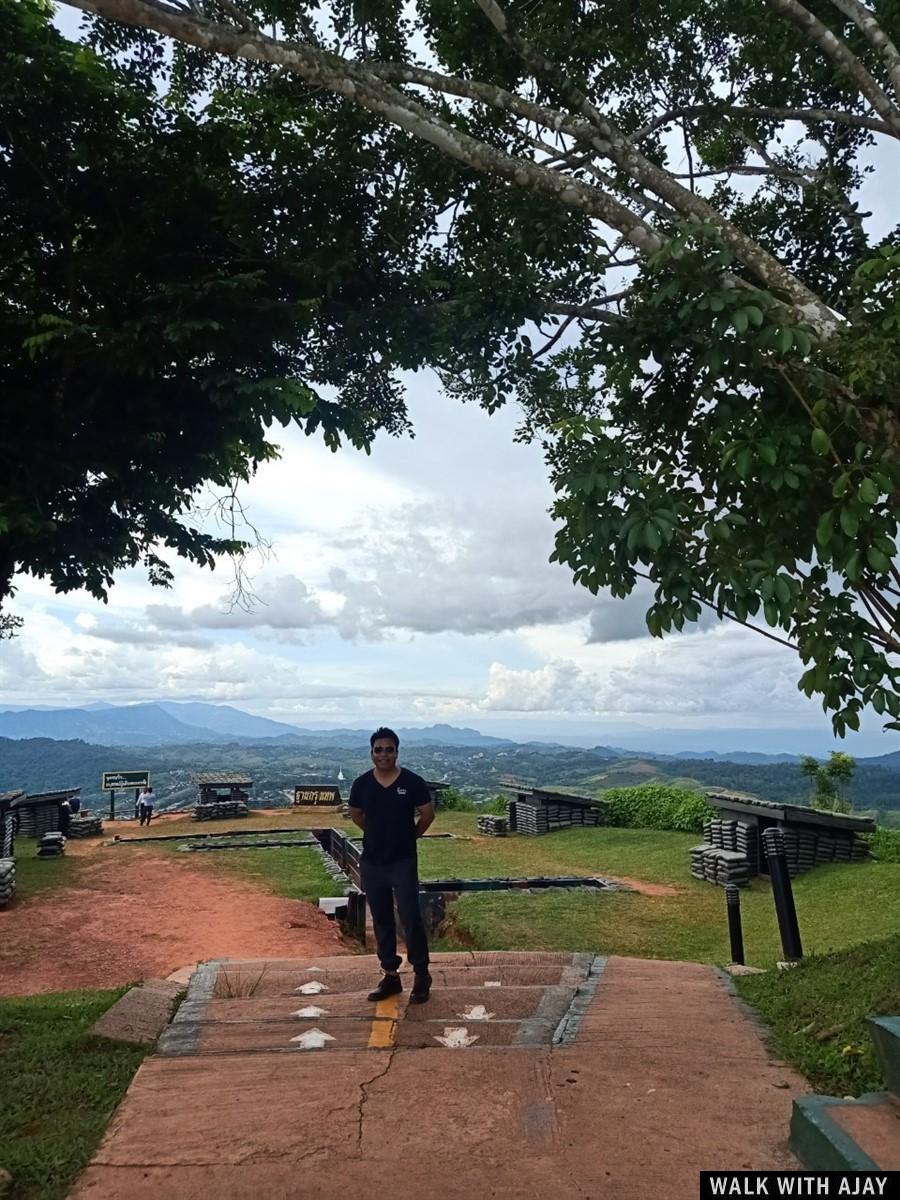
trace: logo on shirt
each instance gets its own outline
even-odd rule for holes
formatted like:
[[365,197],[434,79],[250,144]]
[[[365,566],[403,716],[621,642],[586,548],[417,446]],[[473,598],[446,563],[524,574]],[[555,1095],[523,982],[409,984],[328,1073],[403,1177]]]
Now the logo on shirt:
[[402,789],[398,788],[397,790],[397,794],[400,795],[406,795],[407,793],[407,789]]

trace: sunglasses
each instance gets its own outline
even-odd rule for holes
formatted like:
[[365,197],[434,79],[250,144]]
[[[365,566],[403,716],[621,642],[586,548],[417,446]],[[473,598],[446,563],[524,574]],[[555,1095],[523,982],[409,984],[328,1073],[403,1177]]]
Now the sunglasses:
[[373,754],[394,754],[397,752],[395,747],[374,747],[372,751]]

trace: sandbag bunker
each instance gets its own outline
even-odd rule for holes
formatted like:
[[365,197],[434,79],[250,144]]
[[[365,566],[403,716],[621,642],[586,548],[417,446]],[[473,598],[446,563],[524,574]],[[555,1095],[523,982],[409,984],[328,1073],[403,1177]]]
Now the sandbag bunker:
[[824,863],[865,861],[869,856],[868,846],[862,835],[873,833],[876,827],[874,820],[789,804],[753,799],[728,793],[708,795],[709,805],[718,811],[718,817],[703,823],[703,842],[689,849],[691,876],[725,887],[731,884],[744,888],[749,886],[753,877],[769,874],[762,834],[769,828],[781,828],[789,875],[793,877]]

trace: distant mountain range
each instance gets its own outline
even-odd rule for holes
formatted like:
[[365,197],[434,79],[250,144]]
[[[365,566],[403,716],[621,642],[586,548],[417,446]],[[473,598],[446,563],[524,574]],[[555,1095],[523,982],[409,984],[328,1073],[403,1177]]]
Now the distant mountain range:
[[[161,702],[123,706],[95,705],[70,709],[9,709],[0,711],[0,736],[12,739],[49,738],[56,740],[80,739],[86,742],[109,746],[166,746],[192,744],[254,744],[272,741],[320,746],[358,746],[367,743],[372,729],[313,730],[251,715],[231,706],[191,702]],[[506,739],[483,735],[477,730],[444,725],[420,728],[401,728],[396,731],[404,744],[437,744],[494,747],[516,744]]]
[[[78,708],[10,708],[0,711],[0,738],[19,740],[43,738],[59,741],[80,741],[98,746],[162,748],[195,745],[217,745],[367,749],[371,728],[312,729],[255,716],[232,706],[193,702],[164,701],[120,706],[98,702]],[[563,754],[576,748],[549,741],[519,740],[488,735],[474,729],[438,724],[425,727],[399,727],[397,731],[403,746],[468,747],[487,751],[531,747],[543,754]],[[686,750],[668,753],[617,746],[596,745],[589,749],[595,757],[611,759],[643,758],[662,763],[717,762],[758,766],[797,765],[800,755],[784,753],[776,754],[748,751]],[[900,750],[874,757],[856,756],[858,763],[900,773]]]
[[656,755],[669,760],[676,759],[691,760],[726,761],[736,763],[758,764],[771,763],[799,763],[802,756],[798,755],[785,753],[769,754],[760,752],[742,751],[723,752],[708,750],[710,751],[685,751],[664,755]]

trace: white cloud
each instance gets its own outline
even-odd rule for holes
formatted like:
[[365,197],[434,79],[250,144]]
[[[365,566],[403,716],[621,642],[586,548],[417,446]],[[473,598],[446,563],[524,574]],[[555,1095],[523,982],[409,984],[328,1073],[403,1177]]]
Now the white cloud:
[[482,710],[576,715],[582,717],[653,715],[670,719],[685,715],[719,717],[731,713],[749,721],[783,714],[811,716],[811,704],[797,690],[798,661],[792,652],[735,627],[720,626],[712,630],[663,642],[648,639],[633,645],[618,660],[594,658],[590,666],[559,658],[536,670],[511,669],[498,662],[491,664],[486,689],[478,705]]
[[81,592],[57,597],[43,581],[23,580],[16,607],[27,619],[21,638],[0,644],[0,686],[6,703],[73,704],[99,700],[197,699],[227,702],[296,723],[361,723],[373,718],[475,724],[507,715],[530,731],[552,722],[643,720],[650,728],[691,722],[699,726],[803,724],[825,732],[829,721],[795,690],[801,667],[791,653],[735,628],[701,629],[660,642],[646,636],[644,619],[649,587],[621,601],[573,587],[568,569],[548,562],[554,534],[547,510],[552,498],[538,448],[512,445],[513,411],[495,418],[439,400],[417,378],[412,406],[416,441],[380,439],[370,460],[349,450],[334,456],[294,433],[286,441],[283,462],[264,466],[245,497],[252,518],[273,541],[275,557],[258,569],[253,585],[261,601],[249,612],[228,608],[229,570],[225,563],[214,574],[178,560],[172,590],[151,590],[138,569],[121,572],[107,608]]
[[496,710],[510,712],[557,712],[592,713],[596,711],[594,698],[598,681],[580,669],[574,662],[552,662],[537,670],[510,670],[500,663],[491,663],[487,691],[478,707],[491,711]]

